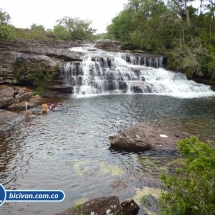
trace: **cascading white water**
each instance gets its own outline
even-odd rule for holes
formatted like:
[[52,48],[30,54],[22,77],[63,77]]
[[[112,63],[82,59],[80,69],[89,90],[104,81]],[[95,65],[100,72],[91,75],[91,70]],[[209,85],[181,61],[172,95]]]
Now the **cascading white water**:
[[[215,94],[210,88],[210,86],[199,84],[193,81],[188,80],[184,74],[168,71],[162,68],[163,66],[163,57],[160,56],[156,57],[138,57],[130,55],[128,58],[128,54],[122,53],[114,53],[106,52],[90,47],[80,48],[82,47],[77,47],[70,50],[84,53],[83,61],[77,66],[77,62],[66,64],[62,70],[64,74],[64,78],[66,82],[74,87],[74,91],[73,96],[87,96],[114,93],[128,93],[126,94],[138,93],[168,95],[170,96],[186,98],[210,96],[214,96]],[[147,64],[155,67],[157,68],[150,67],[146,67]],[[125,60],[129,58],[129,63]]]

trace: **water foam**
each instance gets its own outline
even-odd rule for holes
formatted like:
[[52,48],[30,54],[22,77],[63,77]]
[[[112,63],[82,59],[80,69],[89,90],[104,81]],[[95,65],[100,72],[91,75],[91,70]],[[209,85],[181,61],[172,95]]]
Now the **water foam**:
[[138,93],[145,94],[155,94],[171,96],[181,98],[194,98],[215,96],[215,92],[212,91],[208,85],[200,84],[186,78],[185,74],[169,71],[159,67],[163,65],[160,56],[147,62],[156,62],[156,64],[159,68],[148,67],[144,66],[146,61],[142,61],[144,65],[140,65],[141,61],[139,59],[131,57],[130,63],[126,62],[124,55],[124,53],[113,53],[94,48],[91,44],[84,47],[77,47],[71,48],[71,51],[77,51],[85,53],[83,59],[78,68],[71,63],[64,65],[64,76],[74,88],[74,92],[72,96],[77,97],[88,97],[100,95],[117,94],[134,94]]

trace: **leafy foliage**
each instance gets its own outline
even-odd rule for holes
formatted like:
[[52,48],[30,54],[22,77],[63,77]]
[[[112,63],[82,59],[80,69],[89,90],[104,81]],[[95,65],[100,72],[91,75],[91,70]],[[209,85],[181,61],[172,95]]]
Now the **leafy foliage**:
[[13,27],[13,32],[16,38],[19,38],[23,40],[34,40],[46,42],[55,42],[55,37],[52,31],[53,30],[46,30],[44,26],[40,25],[32,24],[30,28],[31,29],[14,28]]
[[70,40],[71,38],[71,36],[69,32],[65,27],[60,25],[56,25],[55,27],[54,25],[54,29],[53,31],[54,35],[57,40]]
[[112,23],[107,28],[107,37],[120,40],[123,49],[138,49],[159,54],[164,54],[168,56],[168,69],[179,71],[186,73],[189,78],[195,77],[197,76],[211,79],[215,79],[214,54],[215,56],[215,12],[214,1],[201,0],[199,8],[195,8],[191,4],[194,0],[175,0],[171,1],[157,0],[129,0],[123,11],[120,12],[117,16],[112,19]]
[[72,39],[87,40],[92,40],[93,38],[93,33],[94,33],[97,31],[89,26],[92,24],[91,21],[85,20],[81,20],[78,18],[65,17],[57,21],[59,25],[55,26],[55,30],[56,32],[56,27],[62,26],[64,30],[64,35],[66,32],[66,31],[70,34],[70,38]]
[[8,25],[6,24],[9,24],[11,18],[9,14],[5,11],[1,9],[0,10],[0,25],[4,24]]
[[32,83],[34,85],[42,85],[47,84],[47,82],[53,81],[57,74],[57,72],[51,72],[47,71],[46,66],[42,65],[40,65],[39,68],[40,69],[36,72],[29,72],[28,74],[28,78]]
[[215,149],[213,146],[207,143],[200,142],[197,137],[192,136],[192,137],[179,141],[178,144],[181,155],[185,157],[186,159],[185,165],[176,169],[174,174],[170,176],[164,174],[160,177],[164,183],[164,191],[160,199],[160,215],[207,215],[211,215],[215,214]]
[[132,17],[129,11],[125,10],[124,10],[116,17],[112,20],[112,24],[107,27],[108,35],[109,38],[118,40],[123,41],[129,42],[130,38],[130,33],[133,29],[134,27],[132,21]]
[[53,82],[53,81],[57,75],[57,72],[48,72],[44,69],[46,68],[42,66],[40,67],[43,68],[36,72],[29,72],[28,75],[28,79],[35,87],[36,85],[36,91],[35,93],[40,95],[42,94],[44,90],[48,88],[50,83]]
[[10,41],[14,39],[13,31],[12,28],[13,30],[12,26],[3,24],[1,25],[0,26],[0,40],[5,41]]
[[96,38],[94,34],[97,31],[89,26],[91,25],[91,21],[79,20],[81,19],[75,18],[65,17],[57,21],[57,25],[55,25],[53,30],[51,29],[46,30],[44,26],[40,25],[32,24],[29,29],[13,28],[13,32],[15,36],[15,37],[26,40],[35,40],[49,42],[51,43],[60,41],[65,40],[67,41],[72,40],[78,39],[79,40],[92,40]]
[[9,26],[10,19],[11,19],[9,14],[1,9],[0,10],[0,40],[3,41],[11,41],[14,37],[12,30],[12,26],[10,24]]
[[107,34],[105,33],[99,33],[101,34],[97,34],[95,35],[96,39],[106,39],[107,38]]

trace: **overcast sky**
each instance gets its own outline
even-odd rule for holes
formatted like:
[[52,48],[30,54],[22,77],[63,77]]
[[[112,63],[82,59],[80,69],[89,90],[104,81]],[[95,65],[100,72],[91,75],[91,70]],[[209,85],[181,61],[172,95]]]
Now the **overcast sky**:
[[92,27],[98,31],[95,33],[102,33],[106,32],[106,26],[110,24],[112,19],[121,11],[123,10],[123,5],[129,1],[127,0],[0,0],[0,8],[4,10],[10,14],[11,18],[11,24],[19,28],[29,28],[33,24],[43,25],[45,28],[49,28],[53,29],[54,25],[56,24],[56,20],[62,18],[66,16],[73,18],[78,17],[82,20],[92,20]]

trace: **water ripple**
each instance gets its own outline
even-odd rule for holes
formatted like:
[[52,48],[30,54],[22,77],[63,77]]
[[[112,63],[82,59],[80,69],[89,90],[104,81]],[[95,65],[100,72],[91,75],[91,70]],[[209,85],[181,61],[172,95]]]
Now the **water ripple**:
[[166,164],[178,157],[178,151],[163,151],[153,150],[141,153],[128,153],[111,149],[108,139],[109,136],[142,121],[153,123],[169,130],[174,126],[180,129],[199,136],[203,139],[214,140],[215,118],[215,98],[190,99],[186,100],[162,96],[148,95],[110,95],[81,99],[71,99],[64,101],[64,109],[60,111],[51,111],[46,115],[33,115],[22,120],[19,124],[14,126],[9,130],[0,130],[0,183],[4,185],[6,189],[60,189],[66,193],[66,199],[60,204],[49,204],[31,203],[6,203],[0,208],[7,214],[39,214],[43,211],[47,215],[62,211],[74,204],[77,199],[85,198],[90,199],[101,196],[117,195],[122,200],[133,197],[136,192],[134,188],[141,188],[145,186],[160,187],[159,174],[166,171]]

